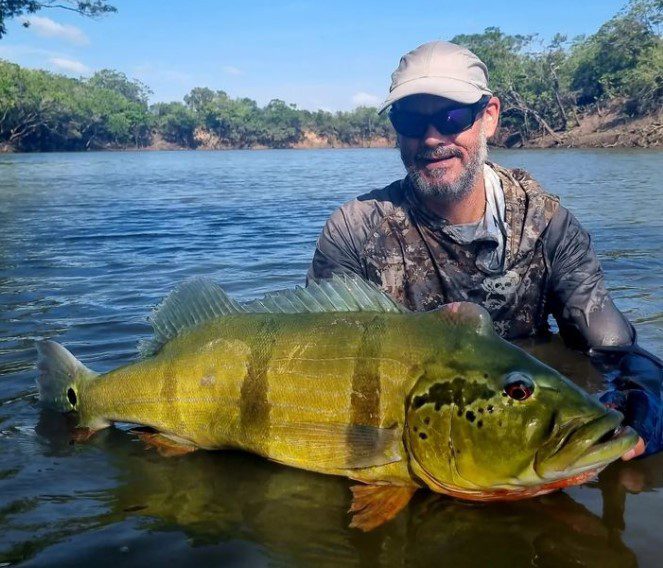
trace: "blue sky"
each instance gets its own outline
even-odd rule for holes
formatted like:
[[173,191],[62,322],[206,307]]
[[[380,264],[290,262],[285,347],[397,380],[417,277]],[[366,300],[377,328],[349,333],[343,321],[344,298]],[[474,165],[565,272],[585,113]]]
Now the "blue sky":
[[621,9],[627,0],[489,1],[485,0],[317,1],[305,1],[147,0],[111,0],[119,12],[93,21],[61,10],[42,10],[32,17],[32,25],[25,29],[18,20],[8,21],[8,33],[0,42],[0,57],[29,67],[42,68],[74,76],[87,76],[101,68],[114,68],[148,84],[154,91],[151,101],[181,100],[192,87],[201,86],[225,90],[231,97],[248,96],[262,105],[277,97],[306,109],[347,110],[361,104],[375,104],[384,97],[389,85],[389,76],[403,53],[431,39],[448,39],[460,33],[479,33],[489,26],[498,26],[506,33],[537,33],[544,42],[558,32],[569,35],[590,34]]

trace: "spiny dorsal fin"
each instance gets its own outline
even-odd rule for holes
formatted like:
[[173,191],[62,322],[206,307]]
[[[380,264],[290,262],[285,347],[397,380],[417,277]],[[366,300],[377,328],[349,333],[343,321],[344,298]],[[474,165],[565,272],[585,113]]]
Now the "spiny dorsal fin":
[[199,277],[185,282],[168,295],[161,305],[154,310],[149,319],[154,329],[154,337],[150,340],[144,342],[139,345],[140,353],[144,356],[149,356],[155,354],[166,343],[184,331],[195,327],[207,321],[227,315],[245,312],[244,308],[226,295],[221,286],[207,278]]
[[357,276],[341,275],[333,275],[332,279],[312,282],[305,288],[297,287],[292,290],[284,290],[266,294],[263,298],[245,303],[243,307],[247,312],[290,313],[352,312],[381,312],[402,313],[409,312],[406,308],[395,301],[374,285]]
[[184,331],[216,318],[239,313],[310,313],[333,312],[380,312],[403,313],[409,311],[373,285],[357,276],[335,275],[331,279],[312,283],[307,287],[268,293],[263,298],[240,304],[228,297],[221,286],[209,279],[201,277],[185,282],[172,292],[154,312],[149,319],[154,329],[154,338],[140,343],[139,350],[142,356],[150,356],[156,354],[163,345]]

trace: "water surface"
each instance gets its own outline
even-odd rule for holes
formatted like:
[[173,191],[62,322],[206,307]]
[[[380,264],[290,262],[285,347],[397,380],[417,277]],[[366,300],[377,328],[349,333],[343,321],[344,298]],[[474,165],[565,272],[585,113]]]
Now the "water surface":
[[[85,445],[70,445],[69,424],[61,417],[40,410],[35,397],[34,339],[55,338],[96,371],[106,371],[135,359],[137,341],[150,335],[145,316],[178,282],[197,274],[219,279],[230,294],[245,300],[269,290],[302,284],[318,232],[330,212],[346,199],[385,185],[403,173],[395,150],[294,151],[0,155],[0,564],[130,566],[173,561],[176,565],[391,566],[477,566],[652,566],[660,564],[663,457],[612,466],[593,484],[521,503],[488,505],[466,504],[421,492],[396,520],[367,535],[348,529],[349,481],[286,468],[241,453],[196,453],[179,458],[164,459],[119,428],[103,431]],[[527,168],[549,191],[558,194],[591,233],[617,304],[635,324],[641,344],[659,355],[663,354],[663,304],[661,300],[663,225],[661,219],[660,152],[648,151],[496,151],[492,158],[506,166]],[[554,341],[527,347],[588,388],[600,388],[600,378],[583,357]]]

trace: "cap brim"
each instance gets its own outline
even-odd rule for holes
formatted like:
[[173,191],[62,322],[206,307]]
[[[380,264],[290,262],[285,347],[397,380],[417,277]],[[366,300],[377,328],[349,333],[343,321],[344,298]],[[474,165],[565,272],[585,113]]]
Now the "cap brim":
[[411,80],[398,86],[391,91],[386,99],[381,106],[378,112],[381,113],[396,102],[406,97],[418,94],[427,94],[442,97],[463,104],[471,104],[477,102],[483,95],[493,95],[490,91],[482,88],[470,83],[456,79],[447,77],[424,77]]

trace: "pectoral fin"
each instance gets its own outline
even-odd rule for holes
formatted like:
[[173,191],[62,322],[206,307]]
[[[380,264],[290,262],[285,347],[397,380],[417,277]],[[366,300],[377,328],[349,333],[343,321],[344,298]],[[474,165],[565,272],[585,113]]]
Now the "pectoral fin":
[[384,465],[401,460],[402,432],[399,428],[381,428],[359,425],[303,423],[288,423],[286,424],[271,424],[270,429],[270,442],[269,457],[273,460],[288,464],[317,470],[324,469],[357,469]]
[[139,439],[149,447],[155,448],[160,455],[164,457],[173,457],[188,454],[198,449],[184,440],[149,430],[135,428],[130,431],[137,435]]
[[408,503],[418,487],[410,486],[378,485],[356,485],[351,487],[353,499],[349,512],[353,514],[352,520],[349,526],[367,532],[379,526],[395,517]]

